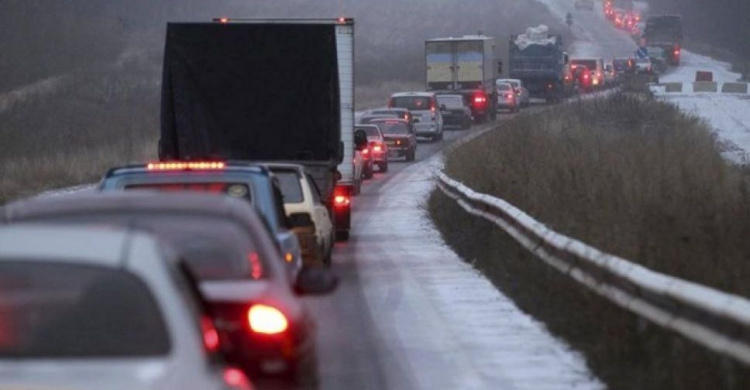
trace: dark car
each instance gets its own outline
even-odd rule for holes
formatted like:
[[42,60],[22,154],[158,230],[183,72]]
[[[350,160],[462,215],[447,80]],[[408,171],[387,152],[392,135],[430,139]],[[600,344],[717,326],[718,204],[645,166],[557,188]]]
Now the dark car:
[[378,126],[385,140],[388,151],[388,158],[405,157],[406,161],[415,161],[417,144],[416,135],[413,126],[405,120],[397,118],[384,118],[371,121],[371,123]]
[[[252,377],[255,373],[284,374],[299,382],[314,381],[317,370],[313,320],[303,303],[296,295],[275,245],[256,210],[246,202],[226,196],[190,193],[156,195],[145,192],[128,192],[40,198],[11,203],[4,208],[2,222],[8,224],[22,223],[77,224],[120,227],[124,226],[149,232],[175,249],[198,280],[200,288],[224,345],[230,363],[240,366]],[[322,268],[304,268],[295,283],[296,293],[324,293],[335,288],[335,279]]]
[[157,162],[152,163],[111,168],[99,184],[99,190],[105,192],[135,190],[144,190],[174,192],[189,191],[219,193],[249,201],[258,211],[263,218],[271,234],[275,237],[282,252],[284,261],[291,272],[293,277],[302,267],[302,258],[300,245],[296,236],[292,231],[291,221],[287,217],[284,211],[282,194],[277,181],[267,169],[261,166],[252,166],[248,163],[214,162]]
[[471,127],[472,115],[470,107],[467,104],[463,95],[457,94],[438,94],[437,97],[438,103],[442,112],[445,126],[458,126],[462,129],[467,129]]

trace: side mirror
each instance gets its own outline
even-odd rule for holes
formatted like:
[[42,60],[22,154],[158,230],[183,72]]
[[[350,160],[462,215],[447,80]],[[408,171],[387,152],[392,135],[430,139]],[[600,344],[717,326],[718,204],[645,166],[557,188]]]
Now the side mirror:
[[308,227],[314,227],[314,223],[310,214],[305,212],[299,212],[301,213],[295,213],[291,214],[288,218],[290,223],[292,227],[299,227],[303,228]]
[[339,280],[337,276],[327,269],[318,267],[304,266],[298,274],[295,284],[295,289],[298,294],[303,295],[321,295],[330,293],[334,291],[338,285]]
[[354,133],[354,139],[355,147],[357,150],[361,150],[365,149],[368,145],[368,141],[366,132],[365,131],[361,129],[357,129]]

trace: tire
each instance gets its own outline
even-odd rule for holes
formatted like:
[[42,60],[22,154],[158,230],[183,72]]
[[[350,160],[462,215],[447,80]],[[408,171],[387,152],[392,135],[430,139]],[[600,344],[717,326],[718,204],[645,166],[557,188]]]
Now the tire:
[[350,236],[350,234],[349,230],[340,230],[336,232],[336,240],[339,241],[348,241]]
[[374,174],[374,168],[371,163],[363,174],[364,179],[366,179],[368,180],[373,178]]
[[381,173],[386,173],[388,170],[388,162],[386,161],[381,163],[380,164],[379,168]]

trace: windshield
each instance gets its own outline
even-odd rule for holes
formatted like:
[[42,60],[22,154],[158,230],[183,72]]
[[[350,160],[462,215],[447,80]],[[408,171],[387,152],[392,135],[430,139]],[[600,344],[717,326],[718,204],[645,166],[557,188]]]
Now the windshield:
[[406,123],[398,121],[385,121],[381,122],[377,122],[375,123],[379,128],[384,135],[393,134],[409,134],[409,129]]
[[170,338],[159,307],[147,286],[137,277],[123,270],[63,263],[2,261],[0,265],[0,359],[35,358],[94,359],[120,357],[154,357],[167,355],[170,350]]
[[444,105],[447,107],[452,107],[456,108],[459,107],[463,107],[463,96],[457,95],[439,95],[437,98],[439,104]]
[[412,111],[429,110],[431,107],[431,98],[426,96],[401,96],[399,97],[393,97],[391,100],[391,106],[395,107],[404,108]]
[[183,192],[187,191],[202,192],[217,194],[222,194],[237,198],[242,198],[251,201],[251,195],[249,187],[245,184],[241,183],[219,182],[177,182],[171,183],[168,182],[164,183],[149,183],[129,184],[125,186],[125,190],[151,190],[169,192]]
[[576,60],[572,60],[571,63],[573,65],[583,65],[592,70],[597,68],[597,60],[586,60],[578,59]]

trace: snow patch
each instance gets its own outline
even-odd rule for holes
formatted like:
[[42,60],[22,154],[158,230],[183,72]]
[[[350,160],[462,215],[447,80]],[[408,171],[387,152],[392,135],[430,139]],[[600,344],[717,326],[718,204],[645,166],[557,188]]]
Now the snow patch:
[[516,46],[521,50],[525,50],[528,46],[535,45],[544,46],[556,44],[557,40],[555,36],[549,36],[549,28],[545,25],[540,25],[537,27],[531,27],[527,28],[525,33],[517,35],[515,42]]

